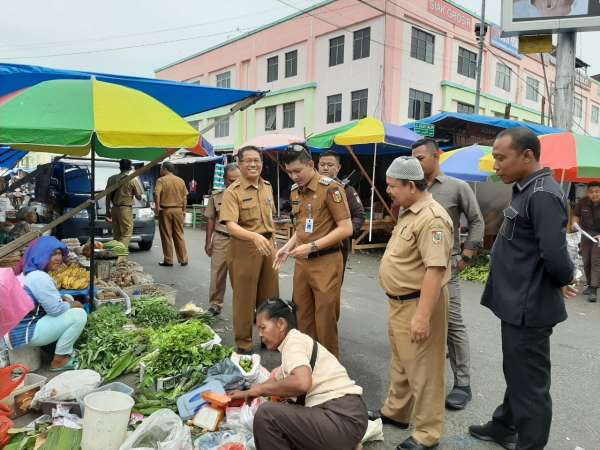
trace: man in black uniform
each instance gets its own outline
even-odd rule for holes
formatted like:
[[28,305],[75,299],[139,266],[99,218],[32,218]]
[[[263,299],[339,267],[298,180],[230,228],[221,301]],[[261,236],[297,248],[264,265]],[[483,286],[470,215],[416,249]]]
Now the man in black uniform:
[[343,241],[342,249],[344,273],[346,266],[349,252],[351,248],[351,238],[358,235],[364,222],[364,208],[358,194],[354,188],[348,184],[344,184],[337,176],[341,168],[341,160],[339,155],[333,151],[329,150],[322,153],[319,158],[318,167],[318,171],[320,175],[334,179],[344,186],[346,196],[350,212],[353,231],[353,236]]
[[495,411],[491,422],[483,425],[474,425],[469,428],[470,434],[479,439],[497,442],[506,449],[527,450],[542,450],[547,443],[552,418],[550,340],[554,325],[567,319],[564,297],[575,295],[574,289],[569,286],[574,280],[574,269],[566,244],[567,207],[564,194],[549,169],[543,169],[540,164],[540,141],[528,128],[519,127],[502,131],[496,138],[493,149],[494,168],[498,177],[506,184],[514,183],[511,205],[504,210],[504,220],[493,248],[489,277],[480,303],[490,309],[501,321],[501,333],[503,357],[503,370],[507,386],[503,402]]
[[[587,191],[587,195],[578,202],[573,211],[573,225],[577,224],[586,232],[600,242],[600,182],[593,182],[588,185]],[[600,245],[595,243],[585,236],[582,236],[580,246],[587,286],[586,293],[590,302],[596,302],[597,298],[597,290],[600,286]]]

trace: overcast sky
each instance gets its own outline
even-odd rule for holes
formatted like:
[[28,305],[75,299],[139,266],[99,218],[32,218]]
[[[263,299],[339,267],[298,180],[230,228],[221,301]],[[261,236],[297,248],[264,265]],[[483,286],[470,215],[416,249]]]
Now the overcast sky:
[[[218,1],[182,0],[114,0],[91,1],[86,0],[1,0],[1,18],[0,61],[141,76],[152,76],[155,69],[267,23],[298,11],[276,0],[222,0]],[[600,52],[594,50],[594,40],[600,42],[600,32],[579,34],[577,56],[590,64],[589,75],[600,73]],[[487,18],[499,23],[500,0],[487,1]],[[480,10],[480,0],[455,0],[475,12]],[[300,8],[316,4],[317,0],[283,0]]]

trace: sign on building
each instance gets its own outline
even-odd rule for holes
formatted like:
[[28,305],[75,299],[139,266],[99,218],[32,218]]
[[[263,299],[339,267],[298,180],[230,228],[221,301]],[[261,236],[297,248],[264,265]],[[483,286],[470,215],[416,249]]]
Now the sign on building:
[[534,34],[554,33],[561,31],[589,31],[600,30],[600,0],[550,0],[542,1],[520,0],[502,0],[502,27],[505,35]]
[[554,48],[552,41],[552,34],[546,35],[519,36],[519,49],[520,53],[525,54],[529,54],[550,53]]
[[523,56],[519,51],[519,41],[518,37],[514,36],[510,37],[502,37],[502,29],[495,25],[491,25],[490,40],[491,45],[502,50],[507,53],[512,55],[522,60]]
[[420,122],[416,122],[414,131],[418,134],[425,137],[434,137],[435,133],[435,126],[432,124],[428,124]]
[[428,0],[428,11],[433,14],[455,25],[468,31],[473,31],[474,27],[472,16],[458,8],[443,0]]

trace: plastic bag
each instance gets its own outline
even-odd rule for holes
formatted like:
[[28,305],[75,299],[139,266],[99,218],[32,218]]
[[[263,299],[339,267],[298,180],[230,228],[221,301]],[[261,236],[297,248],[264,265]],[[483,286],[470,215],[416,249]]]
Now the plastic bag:
[[40,402],[51,401],[67,401],[82,398],[101,384],[101,375],[92,370],[86,369],[84,370],[75,370],[64,372],[52,379],[39,390],[35,395],[32,402],[32,407],[36,408]]
[[383,441],[384,439],[383,428],[383,424],[381,419],[377,419],[373,421],[368,421],[368,426],[364,436],[361,441],[361,444],[366,442],[377,441]]
[[190,430],[174,412],[168,409],[160,409],[145,419],[139,427],[129,435],[118,450],[193,450],[191,434]]
[[[261,359],[260,355],[256,354],[248,355],[241,355],[235,352],[234,351],[230,357],[231,360],[245,378],[248,383],[252,385],[257,383],[257,379],[259,375],[259,371],[261,367],[262,367],[260,363]],[[250,360],[252,363],[251,369],[247,371],[239,364],[243,360]]]
[[253,435],[247,431],[238,429],[239,430],[229,430],[207,433],[196,440],[193,447],[197,450],[223,450],[237,447],[241,450],[255,450]]
[[208,369],[205,383],[213,381],[217,381],[221,383],[226,391],[239,390],[247,387],[247,383],[244,377],[241,373],[236,365],[229,359],[225,359]]
[[34,303],[23,287],[22,279],[16,276],[11,268],[0,268],[0,338],[6,334],[16,326],[30,311],[34,309]]
[[262,405],[266,400],[261,397],[253,399],[250,405],[245,403],[240,407],[231,407],[226,409],[226,418],[225,427],[232,429],[240,429],[253,434],[253,423],[254,417],[260,405]]

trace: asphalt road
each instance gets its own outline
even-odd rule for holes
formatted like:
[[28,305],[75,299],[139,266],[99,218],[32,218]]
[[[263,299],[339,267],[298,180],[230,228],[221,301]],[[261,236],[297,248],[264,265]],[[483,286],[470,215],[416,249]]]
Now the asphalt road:
[[[600,303],[590,304],[581,296],[568,302],[569,320],[555,328],[552,343],[554,417],[548,450],[600,450]],[[351,255],[343,288],[340,326],[341,346],[341,359],[352,378],[363,387],[367,404],[371,408],[378,408],[386,397],[390,353],[387,334],[387,300],[377,281],[377,273],[381,254]],[[478,441],[468,436],[468,425],[486,422],[503,396],[505,386],[501,368],[500,323],[487,309],[480,306],[481,285],[463,282],[463,313],[470,333],[471,347],[473,400],[465,411],[447,413],[443,440],[438,448],[442,450],[467,449],[492,449],[500,447]],[[203,253],[205,233],[186,229],[190,264],[186,267],[165,268],[157,266],[162,257],[158,232],[153,249],[148,252],[133,252],[130,258],[141,263],[156,281],[172,284],[178,289],[177,303],[182,305],[190,301],[207,308],[209,283],[209,258]],[[364,447],[369,450],[393,449],[410,434],[385,426],[385,442],[368,444]],[[227,344],[232,344],[231,321],[231,290],[228,285],[225,310],[216,328]],[[280,273],[280,291],[283,298],[290,298],[293,268],[289,262]],[[270,369],[279,363],[278,353],[262,351],[264,365]]]

